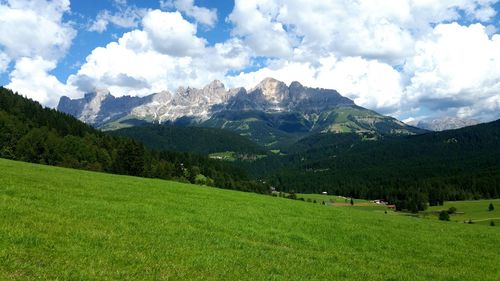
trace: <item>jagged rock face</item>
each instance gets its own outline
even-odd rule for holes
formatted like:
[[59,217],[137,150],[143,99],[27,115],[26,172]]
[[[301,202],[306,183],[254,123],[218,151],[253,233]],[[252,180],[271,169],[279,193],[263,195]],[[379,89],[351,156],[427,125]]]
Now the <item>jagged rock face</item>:
[[285,83],[272,78],[266,78],[254,88],[249,92],[258,95],[260,94],[266,102],[268,102],[270,107],[277,110],[281,109],[281,106],[288,101],[289,97],[289,90]]
[[465,127],[479,124],[480,122],[476,120],[472,120],[464,119],[453,117],[442,117],[440,118],[434,118],[419,120],[420,121],[409,122],[409,124],[423,129],[434,131],[439,131],[457,129]]
[[107,99],[110,94],[108,90],[102,89],[97,91],[94,93],[86,95],[86,100],[90,101],[85,104],[81,114],[81,120],[87,123],[93,124],[96,121],[98,113],[101,111],[101,107],[104,100]]
[[164,91],[144,97],[122,97],[116,98],[106,91],[99,91],[87,94],[81,99],[71,100],[66,97],[62,97],[58,106],[59,110],[75,116],[81,120],[97,127],[127,118],[144,120],[150,122],[161,122],[174,121],[187,118],[199,123],[209,120],[221,112],[260,112],[272,114],[298,113],[306,122],[315,121],[309,117],[316,118],[322,113],[340,107],[357,107],[353,101],[340,95],[337,91],[333,90],[306,87],[297,82],[292,82],[289,87],[284,83],[272,78],[267,78],[249,91],[243,88],[236,88],[227,90],[222,82],[216,80],[201,89],[180,87],[175,93]]
[[152,99],[150,103],[145,104],[133,109],[131,115],[142,118],[151,119],[159,122],[172,121],[185,116],[192,117],[202,120],[208,119],[212,110],[210,109],[214,106],[225,103],[234,93],[231,91],[226,91],[224,84],[217,80],[211,83],[202,89],[180,87],[175,94],[165,91],[152,95]]

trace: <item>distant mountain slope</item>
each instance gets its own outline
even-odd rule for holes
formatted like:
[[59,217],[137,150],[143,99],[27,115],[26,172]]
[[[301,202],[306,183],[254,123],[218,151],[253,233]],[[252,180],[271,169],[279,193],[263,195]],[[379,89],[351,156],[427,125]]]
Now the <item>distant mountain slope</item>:
[[63,96],[58,106],[58,110],[71,114],[83,121],[101,129],[110,130],[132,126],[146,122],[155,122],[159,123],[170,122],[177,124],[227,129],[247,137],[254,141],[271,149],[281,149],[308,135],[321,132],[347,133],[351,132],[360,133],[370,132],[381,134],[411,135],[426,132],[424,130],[409,126],[395,119],[358,106],[351,100],[342,96],[334,90],[305,87],[298,82],[293,82],[288,86],[284,83],[268,77],[252,89],[237,88],[226,90],[221,81],[214,81],[202,89],[188,88],[179,88],[176,93],[162,92],[141,98],[124,97],[116,98],[104,91],[86,95],[83,99],[71,100]]
[[264,154],[268,153],[264,148],[246,138],[234,133],[220,129],[196,127],[188,127],[168,125],[153,125],[139,126],[121,129],[109,133],[113,135],[128,137],[139,141],[153,149],[167,151],[174,151],[189,152],[201,154],[208,154],[216,152],[224,152],[229,151],[242,154]]
[[454,117],[443,117],[441,118],[434,118],[424,119],[416,121],[410,122],[407,124],[423,129],[433,131],[440,131],[456,129],[479,124],[480,122],[476,120],[458,118]]
[[[272,164],[279,169],[273,171],[265,162],[272,160],[264,159],[255,164],[255,171],[265,173],[271,178],[274,185],[287,191],[293,190],[299,192],[316,192],[327,191],[333,194],[341,194],[364,198],[391,198],[395,201],[402,198],[422,196],[422,200],[432,202],[447,200],[500,197],[500,120],[493,122],[459,129],[412,136],[383,136],[374,141],[370,135],[348,134],[343,135],[319,134],[301,140],[287,150],[288,155],[282,158],[280,165]],[[264,166],[267,170],[258,170]]]

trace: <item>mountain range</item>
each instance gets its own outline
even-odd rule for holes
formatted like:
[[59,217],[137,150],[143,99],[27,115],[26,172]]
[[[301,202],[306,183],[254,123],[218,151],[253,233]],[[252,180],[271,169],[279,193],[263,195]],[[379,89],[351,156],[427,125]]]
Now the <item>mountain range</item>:
[[480,123],[479,121],[472,119],[467,119],[452,117],[444,116],[446,117],[433,118],[429,118],[408,122],[408,124],[422,129],[433,131],[440,131],[457,129],[470,126],[476,125]]
[[225,129],[233,131],[269,148],[281,148],[291,144],[304,137],[317,133],[361,133],[407,135],[423,133],[425,130],[410,126],[394,118],[382,115],[357,105],[351,100],[330,89],[312,88],[304,86],[298,82],[293,82],[289,85],[272,78],[267,78],[249,90],[241,87],[227,90],[222,82],[215,80],[201,89],[180,87],[175,93],[164,91],[143,97],[133,97],[129,96],[115,97],[106,90],[100,90],[90,93],[79,99],[61,98],[57,109],[74,116],[80,120],[102,130],[112,130],[147,123],[167,123]]

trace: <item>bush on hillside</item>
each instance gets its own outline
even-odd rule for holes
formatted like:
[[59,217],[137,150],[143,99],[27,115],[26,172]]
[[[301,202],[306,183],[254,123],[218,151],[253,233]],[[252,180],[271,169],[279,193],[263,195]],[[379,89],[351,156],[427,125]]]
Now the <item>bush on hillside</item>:
[[448,212],[444,210],[440,212],[439,215],[439,220],[445,221],[449,221],[450,220],[450,216]]

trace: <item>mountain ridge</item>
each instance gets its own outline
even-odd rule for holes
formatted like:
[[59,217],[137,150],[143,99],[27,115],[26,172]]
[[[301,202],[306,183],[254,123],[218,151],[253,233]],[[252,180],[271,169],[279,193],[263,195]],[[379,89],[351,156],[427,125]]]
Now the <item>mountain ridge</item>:
[[86,94],[84,98],[72,100],[66,97],[62,97],[58,106],[58,110],[72,115],[83,121],[103,130],[112,130],[144,123],[168,123],[225,129],[236,132],[270,148],[279,148],[312,133],[325,132],[346,133],[344,132],[411,135],[422,133],[426,131],[408,125],[394,118],[382,115],[359,106],[333,89],[313,88],[304,86],[297,80],[288,85],[273,78],[266,78],[254,87],[248,90],[242,87],[227,89],[221,81],[215,80],[201,89],[188,87],[179,87],[175,93],[164,91],[143,97],[135,97],[125,96],[117,98],[103,91],[92,94]]
[[478,121],[473,119],[465,119],[456,117],[444,116],[445,117],[431,118],[427,118],[408,122],[408,124],[422,129],[433,131],[440,131],[456,129],[476,125],[482,123]]

